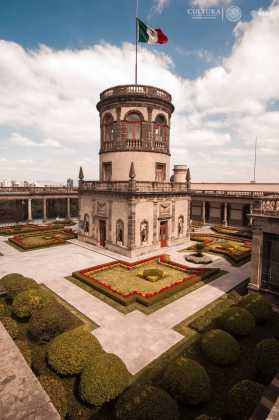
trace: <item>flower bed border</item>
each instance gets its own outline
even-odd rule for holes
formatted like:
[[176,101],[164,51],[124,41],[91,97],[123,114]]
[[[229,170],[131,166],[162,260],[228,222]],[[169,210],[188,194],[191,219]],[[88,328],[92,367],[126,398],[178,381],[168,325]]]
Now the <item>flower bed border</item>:
[[76,234],[68,230],[67,232],[63,230],[63,234],[67,237],[63,239],[53,238],[52,237],[52,242],[47,244],[41,244],[29,246],[24,245],[22,241],[23,238],[30,237],[42,236],[45,232],[49,234],[51,234],[51,232],[58,232],[62,229],[52,230],[54,229],[50,230],[43,231],[37,232],[36,230],[36,234],[32,235],[31,232],[24,234],[20,234],[8,239],[8,241],[17,246],[21,249],[25,251],[34,250],[40,248],[45,248],[57,245],[61,245],[66,243],[67,240],[76,238]]
[[[213,275],[216,275],[219,269],[211,268],[194,268],[181,264],[167,260],[165,255],[158,256],[155,256],[135,262],[131,263],[121,260],[119,260],[91,267],[72,273],[72,276],[80,280],[121,304],[127,306],[137,301],[145,306],[149,306],[174,294],[184,289],[186,285],[189,286],[198,282],[199,281],[207,279]],[[151,261],[155,261],[156,259],[160,264],[172,267],[185,273],[189,271],[193,273],[187,277],[182,278],[171,285],[163,288],[158,291],[144,293],[135,291],[125,294],[115,290],[112,286],[107,284],[103,281],[98,280],[93,277],[85,275],[89,272],[95,272],[116,266],[122,266],[129,270]]]

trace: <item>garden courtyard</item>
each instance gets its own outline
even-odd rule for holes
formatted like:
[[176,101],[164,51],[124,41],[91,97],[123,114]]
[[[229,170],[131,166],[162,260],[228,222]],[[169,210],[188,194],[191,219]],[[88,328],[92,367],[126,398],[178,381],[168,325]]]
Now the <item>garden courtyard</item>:
[[[53,296],[77,317],[72,322],[73,336],[77,342],[89,339],[79,330],[81,322],[85,324],[87,333],[96,338],[104,353],[104,362],[110,366],[112,354],[118,357],[113,363],[119,366],[119,374],[125,384],[123,390],[129,383],[148,382],[152,379],[152,383],[159,389],[164,386],[157,377],[162,364],[180,356],[192,359],[194,364],[184,369],[196,370],[195,362],[203,364],[217,384],[224,370],[220,368],[213,369],[209,361],[195,349],[197,335],[206,333],[208,325],[194,318],[196,314],[219,301],[226,309],[239,302],[240,297],[233,294],[227,299],[228,293],[246,281],[250,273],[250,263],[245,263],[241,268],[234,266],[226,259],[219,255],[210,255],[213,263],[203,267],[185,261],[185,254],[181,253],[182,245],[163,249],[165,257],[159,252],[149,255],[148,259],[138,258],[117,260],[117,255],[74,239],[68,241],[67,246],[43,248],[22,253],[7,243],[7,238],[0,236],[0,279],[10,273],[19,273],[26,277],[34,279],[42,285],[43,294],[52,305]],[[63,414],[61,418],[78,419],[115,419],[114,414],[105,414],[114,411],[112,406],[104,404],[105,412],[95,409],[118,394],[114,394],[106,401],[90,400],[85,387],[81,398],[87,401],[85,405],[74,399],[74,404],[66,417],[66,411],[60,410]],[[38,369],[39,375],[54,375],[49,366],[61,375],[61,380],[68,392],[73,392],[76,386],[74,382],[79,371],[63,370],[48,349],[48,364]],[[152,298],[162,290],[169,293],[149,308],[144,302],[130,302],[128,305],[110,294],[119,294],[129,299],[137,294],[145,298]],[[272,323],[269,329],[257,329],[256,335],[247,346],[255,347],[257,340],[269,337],[274,328]],[[181,419],[196,419],[204,408],[181,408]],[[27,330],[34,331],[32,324],[33,314],[30,322],[17,324],[21,334],[25,334]],[[207,411],[214,414],[222,413],[223,407],[216,408],[216,404],[209,403]],[[205,313],[207,322],[212,324],[210,328],[218,328],[210,311]],[[16,308],[15,301],[7,310],[14,311],[19,318],[23,314]],[[105,294],[95,285],[89,284],[94,280],[110,292]],[[178,418],[177,408],[173,408],[173,414],[164,418],[174,420]],[[204,389],[205,396],[203,400],[196,402],[204,404],[209,399],[209,390]],[[34,345],[39,354],[40,350],[49,348],[44,341],[43,345]],[[240,357],[238,346],[234,339],[235,353],[232,358]],[[121,279],[121,290],[117,290],[115,274]],[[188,286],[173,291],[172,288],[188,282]],[[18,375],[11,359],[9,370]],[[122,410],[116,418],[121,420],[134,418],[122,416]],[[235,369],[233,381],[241,378]],[[229,386],[227,382],[220,384],[226,391]],[[172,397],[174,391],[167,384],[165,389],[169,390]],[[240,362],[244,364],[249,355],[244,352],[244,359]],[[192,246],[195,242],[189,241],[184,248]],[[216,390],[212,393],[220,404]],[[131,289],[127,279],[132,280],[133,284]],[[204,387],[209,380],[205,374]],[[247,376],[252,376],[249,365]],[[187,344],[192,343],[194,347],[189,349]],[[149,393],[147,385],[145,397]],[[254,394],[260,393],[258,387]],[[49,389],[47,382],[44,389]],[[25,393],[21,383],[21,391]],[[204,370],[198,374],[204,375]],[[22,409],[25,403],[21,401]]]

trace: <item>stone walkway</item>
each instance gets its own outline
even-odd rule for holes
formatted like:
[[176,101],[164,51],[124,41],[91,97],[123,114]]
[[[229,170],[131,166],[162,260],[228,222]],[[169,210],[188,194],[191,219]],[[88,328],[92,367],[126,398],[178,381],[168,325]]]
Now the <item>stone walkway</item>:
[[[75,240],[71,244],[22,253],[12,248],[5,242],[6,238],[0,237],[0,251],[5,255],[1,257],[0,277],[7,273],[16,272],[32,277],[40,283],[43,283],[99,326],[92,332],[100,341],[105,350],[117,354],[124,362],[131,373],[135,374],[181,340],[183,336],[173,330],[174,326],[209,304],[240,283],[249,276],[250,264],[246,264],[239,269],[233,267],[223,258],[216,256],[212,256],[213,262],[210,266],[218,267],[229,272],[228,274],[173,302],[150,315],[146,315],[137,310],[125,315],[63,278],[80,269],[117,259],[118,255],[108,251],[97,249],[91,245],[82,243]],[[163,249],[163,253],[168,253],[174,261],[185,263],[183,254],[176,251],[191,244],[189,242],[181,246]],[[161,254],[160,250],[148,256]],[[144,257],[139,257],[133,260],[141,259]],[[196,265],[186,263],[190,266]]]
[[42,387],[11,338],[0,322],[0,324],[0,414],[1,420],[59,420],[60,416],[52,404],[49,397]]

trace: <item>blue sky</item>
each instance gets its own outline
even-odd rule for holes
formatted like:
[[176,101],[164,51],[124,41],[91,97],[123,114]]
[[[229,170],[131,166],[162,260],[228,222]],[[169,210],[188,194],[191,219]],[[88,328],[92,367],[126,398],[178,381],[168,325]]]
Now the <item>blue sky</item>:
[[[195,180],[250,180],[252,159],[252,145],[256,135],[260,135],[259,150],[259,180],[279,181],[276,165],[269,162],[278,152],[278,126],[279,76],[269,68],[277,67],[278,53],[272,44],[278,42],[278,1],[251,0],[139,0],[139,15],[148,25],[162,28],[170,38],[167,45],[155,47],[146,46],[140,52],[140,82],[156,84],[171,91],[177,110],[173,123],[173,160],[184,160],[191,168]],[[61,181],[69,176],[76,177],[78,164],[83,164],[89,177],[97,176],[98,118],[95,107],[99,91],[111,84],[131,82],[133,77],[133,46],[135,31],[135,0],[108,1],[78,0],[0,0],[0,37],[1,42],[0,90],[0,177]],[[241,7],[242,21],[232,22],[225,18],[195,20],[191,16],[189,10],[208,7],[217,11],[223,8],[224,13],[231,6]],[[201,161],[204,171],[199,171]],[[269,81],[274,86],[271,91]],[[243,66],[248,69],[245,75]]]

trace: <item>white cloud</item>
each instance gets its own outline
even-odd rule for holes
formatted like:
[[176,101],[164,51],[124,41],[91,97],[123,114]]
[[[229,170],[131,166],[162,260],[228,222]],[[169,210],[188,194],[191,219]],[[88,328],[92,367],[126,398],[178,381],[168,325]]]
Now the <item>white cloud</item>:
[[[147,84],[156,85],[170,91],[176,110],[173,117],[171,140],[174,161],[185,162],[192,167],[193,177],[202,179],[232,177],[236,179],[248,177],[247,158],[257,135],[259,139],[259,152],[267,159],[278,153],[279,111],[269,106],[279,102],[279,59],[278,50],[279,28],[279,7],[274,4],[265,16],[257,15],[249,22],[238,24],[235,30],[235,44],[230,56],[211,68],[195,80],[188,80],[177,75],[171,58],[148,49],[140,49],[139,60],[139,82]],[[78,161],[84,162],[87,177],[93,177],[98,175],[99,119],[96,107],[100,91],[117,84],[133,83],[134,46],[125,42],[120,48],[104,42],[83,50],[55,50],[42,46],[36,50],[24,50],[20,45],[6,41],[0,41],[0,129],[9,130],[10,134],[0,135],[0,143],[9,142],[9,148],[4,150],[8,162],[1,162],[0,178],[5,177],[14,152],[20,153],[21,147],[28,147],[30,157],[35,163],[38,180],[41,173],[45,180],[49,171],[57,181],[77,174]],[[278,175],[276,162],[268,162],[270,173]],[[265,179],[270,175],[263,165],[260,175]],[[24,176],[14,168],[10,173],[19,177]],[[26,164],[26,174],[33,169]],[[244,148],[244,155],[239,151]]]
[[162,13],[165,8],[169,5],[170,0],[153,0],[153,4],[151,10],[151,15],[160,14]]
[[231,1],[233,0],[192,0],[192,5],[197,7],[204,8],[212,7],[217,6],[228,5],[233,2]]

